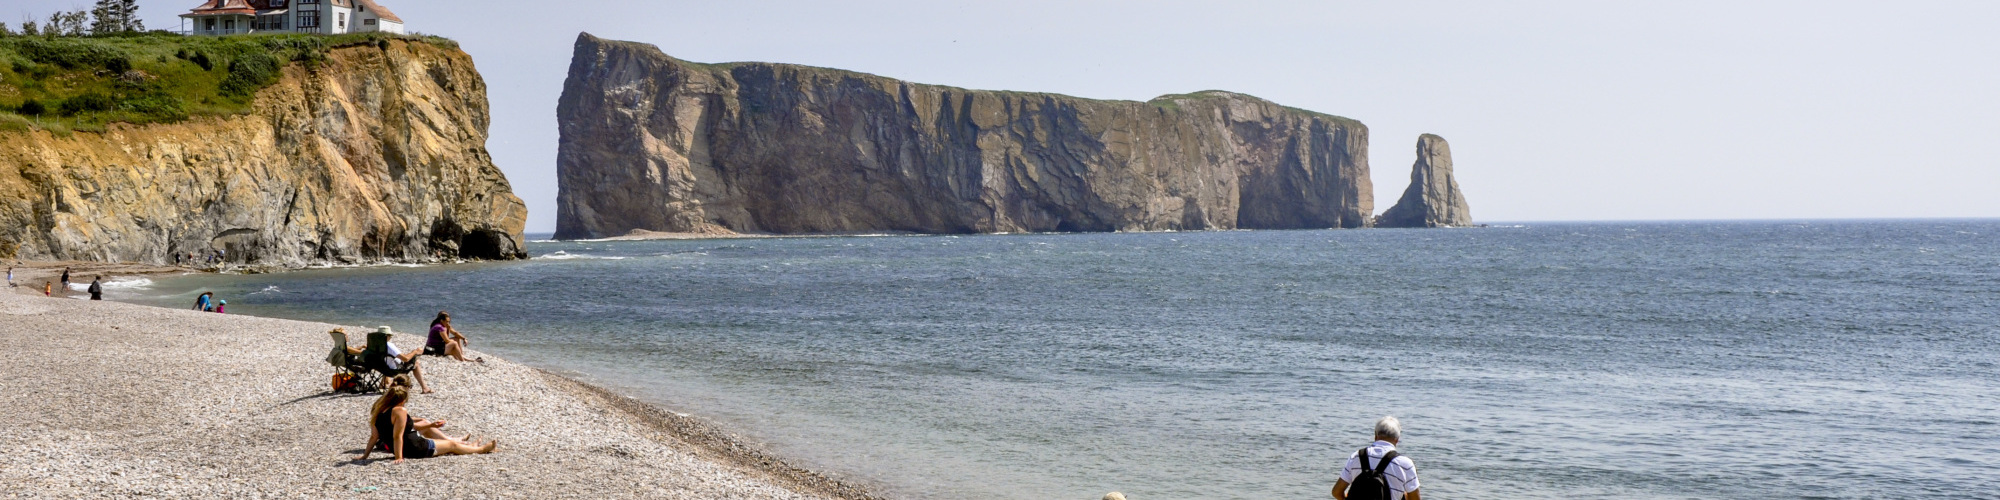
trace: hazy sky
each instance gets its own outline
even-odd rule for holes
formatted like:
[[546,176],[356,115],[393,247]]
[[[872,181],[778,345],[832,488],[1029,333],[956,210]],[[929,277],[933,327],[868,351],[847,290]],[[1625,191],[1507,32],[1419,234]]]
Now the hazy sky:
[[[490,152],[531,208],[530,232],[553,231],[557,134],[554,112],[577,32],[655,44],[671,55],[700,62],[773,61],[849,69],[915,81],[974,88],[1053,92],[1092,98],[1144,100],[1162,94],[1222,88],[1360,120],[1369,126],[1378,212],[1392,204],[1406,185],[1417,134],[1438,133],[1452,142],[1459,181],[1480,221],[1652,219],[1924,217],[2000,217],[2000,161],[1990,149],[2000,130],[2000,2],[1539,2],[1171,2],[1167,1],[849,2],[670,1],[610,2],[379,0],[419,31],[455,38],[474,57],[488,84],[493,113]],[[0,19],[16,25],[23,14],[44,17],[50,9],[88,7],[85,0],[0,0]],[[141,0],[149,27],[165,27],[200,0]]]

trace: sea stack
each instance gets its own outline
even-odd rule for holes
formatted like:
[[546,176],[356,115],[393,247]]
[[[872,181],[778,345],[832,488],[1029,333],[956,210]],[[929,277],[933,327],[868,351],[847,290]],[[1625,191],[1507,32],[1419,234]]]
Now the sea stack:
[[1146,102],[1085,99],[1048,93],[985,91],[915,83],[850,71],[770,63],[701,64],[673,58],[651,45],[601,39],[580,33],[557,113],[559,130],[557,239],[602,238],[642,231],[697,233],[834,234],[864,232],[958,233],[1351,228],[1367,226],[1374,201],[1366,158],[1368,130],[1359,121],[1285,106],[1242,94],[1218,91],[1163,96]]
[[1450,149],[1445,139],[1434,134],[1424,134],[1419,138],[1416,148],[1416,156],[1410,184],[1396,204],[1376,218],[1374,226],[1386,228],[1460,227],[1473,225],[1468,205],[1454,178]]

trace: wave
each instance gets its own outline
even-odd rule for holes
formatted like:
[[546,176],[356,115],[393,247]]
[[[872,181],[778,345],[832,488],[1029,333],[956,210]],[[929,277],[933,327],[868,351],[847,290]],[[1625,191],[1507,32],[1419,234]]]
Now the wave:
[[[133,278],[131,279],[125,279],[105,281],[101,282],[101,286],[106,289],[128,289],[149,288],[155,283],[151,280],[146,278]],[[69,284],[71,291],[86,292],[90,286],[90,282],[73,282]]]
[[628,258],[623,256],[607,256],[583,254],[570,254],[565,251],[558,251],[553,253],[540,256],[533,257],[533,260],[567,260],[578,259],[601,260],[623,260]]

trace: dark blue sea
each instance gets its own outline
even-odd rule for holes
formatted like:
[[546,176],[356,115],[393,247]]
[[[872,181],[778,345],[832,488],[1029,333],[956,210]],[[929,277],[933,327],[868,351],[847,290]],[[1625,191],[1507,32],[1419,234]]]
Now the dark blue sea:
[[1401,418],[1426,498],[1447,499],[1769,497],[1785,498],[1994,497],[2000,493],[2000,220],[1898,221],[1539,223],[1470,229],[838,237],[620,242],[536,242],[526,262],[317,270],[261,275],[204,275],[162,280],[137,290],[139,301],[182,306],[204,289],[230,300],[230,312],[422,331],[432,313],[449,309],[476,349],[568,374],[715,422],[807,465],[871,483],[895,497],[1094,499],[1114,489],[1136,499],[1325,499],[1345,456],[1370,442],[1370,424],[1385,414]]

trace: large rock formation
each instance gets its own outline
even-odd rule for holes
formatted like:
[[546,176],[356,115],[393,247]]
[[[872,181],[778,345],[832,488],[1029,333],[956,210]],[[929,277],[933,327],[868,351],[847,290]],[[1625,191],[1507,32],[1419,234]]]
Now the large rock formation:
[[279,82],[259,92],[252,115],[138,126],[115,124],[106,132],[57,135],[41,131],[0,131],[0,257],[168,263],[176,253],[224,250],[230,262],[289,267],[338,262],[424,261],[461,257],[495,259],[522,257],[526,209],[484,149],[489,118],[483,81],[464,52],[428,43],[395,41],[388,44],[335,49],[314,70],[297,63],[286,68]]
[[1397,228],[1432,227],[1465,227],[1473,224],[1468,205],[1453,176],[1449,145],[1442,137],[1430,134],[1421,135],[1416,148],[1417,156],[1411,176],[1411,182],[1399,201],[1375,220],[1375,226]]
[[1214,91],[1162,97],[1149,102],[1090,100],[1052,94],[970,90],[912,83],[848,71],[765,63],[699,64],[673,59],[650,45],[605,40],[581,34],[558,110],[560,133],[557,238],[597,238],[635,231],[801,233],[896,232],[945,233],[1363,227],[1374,205],[1366,160],[1367,129],[1355,120],[1290,108],[1245,95]]

